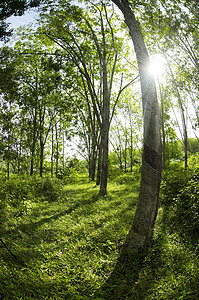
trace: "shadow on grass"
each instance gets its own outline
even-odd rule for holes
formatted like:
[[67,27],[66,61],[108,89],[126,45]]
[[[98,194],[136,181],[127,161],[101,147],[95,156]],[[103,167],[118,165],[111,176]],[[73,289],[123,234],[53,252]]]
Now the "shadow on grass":
[[106,280],[99,290],[96,291],[92,299],[107,300],[122,300],[126,299],[131,300],[158,299],[181,299],[192,300],[199,299],[199,287],[198,276],[199,272],[198,261],[196,253],[197,248],[192,252],[192,247],[186,245],[184,240],[179,237],[173,228],[173,234],[169,234],[169,225],[163,222],[165,216],[165,212],[163,213],[163,221],[161,216],[158,226],[158,235],[149,248],[142,252],[139,252],[135,250],[130,255],[123,249],[111,274]]
[[[18,278],[13,278],[12,277],[10,281],[6,276],[0,276],[0,299],[5,300],[25,299],[23,300],[35,299],[35,300],[49,299],[66,300],[64,299],[77,300],[76,294],[77,296],[76,291],[70,291],[64,283],[60,284],[60,282],[53,281],[49,279],[44,281],[40,278],[35,277],[31,276],[29,269],[23,271],[23,280],[20,281]],[[28,279],[24,279],[25,275]],[[65,279],[63,276],[63,282]]]
[[8,230],[6,234],[13,233],[19,230],[21,230],[27,233],[29,233],[29,231],[32,231],[38,227],[46,223],[53,221],[55,221],[61,217],[67,215],[71,213],[80,207],[83,207],[81,206],[92,204],[98,201],[99,197],[97,196],[93,196],[89,199],[85,199],[76,203],[75,203],[66,209],[58,213],[52,215],[52,211],[48,212],[51,215],[48,217],[43,218],[40,220],[35,222],[31,222],[27,224],[22,223],[17,226],[16,226],[14,230]]
[[[86,205],[95,204],[99,200],[98,196],[94,195],[89,199],[85,199],[80,200],[76,203],[74,203],[66,209],[64,209],[59,212],[55,213],[51,211],[44,212],[45,216],[39,220],[34,222],[30,219],[30,223],[21,223],[17,225],[14,229],[10,229],[3,233],[2,236],[12,253],[16,253],[16,260],[12,255],[11,256],[5,248],[3,258],[8,262],[10,259],[18,265],[18,261],[23,266],[27,265],[32,259],[32,257],[39,259],[43,259],[43,255],[35,250],[35,246],[44,242],[50,243],[50,242],[54,241],[56,234],[56,229],[49,229],[48,226],[49,223],[53,223],[60,218],[69,215],[77,209]],[[24,250],[21,249],[16,251],[13,246],[14,241],[18,241],[24,245]],[[40,228],[44,225],[46,230],[41,235]],[[51,216],[47,216],[48,213]],[[13,241],[11,245],[11,240]]]
[[[135,251],[130,255],[123,250],[120,255],[113,271],[110,276],[99,290],[97,291],[92,299],[99,297],[100,300],[115,300],[124,299],[133,300],[156,299],[179,299],[194,300],[199,299],[199,284],[198,279],[199,269],[196,249],[194,249],[188,244],[178,235],[174,228],[172,234],[169,231],[169,224],[161,222],[159,225],[159,234],[156,238],[151,247],[142,252]],[[165,214],[163,214],[163,219],[164,221]]]
[[142,269],[145,256],[146,253],[141,251],[135,250],[130,254],[123,249],[118,259],[114,269],[109,277],[106,281],[96,293],[92,299],[99,297],[99,299],[110,300],[118,300],[123,299],[140,300],[145,298],[140,298],[140,292],[137,288],[139,284],[139,274]]
[[[14,264],[4,254],[5,261],[10,273],[6,276],[1,274],[0,282],[7,280],[6,277],[10,277],[9,282],[14,285],[12,292],[17,291],[20,293],[20,298],[8,291],[8,286],[3,288],[5,299],[49,299],[56,295],[58,299],[78,299],[76,292],[67,292],[67,285],[76,286],[76,278],[70,278],[71,274],[64,274],[66,267],[60,263],[59,267],[62,274],[59,278],[51,279],[47,269],[45,278],[41,273],[40,266],[42,261],[48,260],[50,265],[54,262],[55,258],[51,256],[46,257],[42,247],[39,253],[34,246],[41,243],[43,239],[50,246],[46,248],[47,255],[55,250],[51,246],[51,242],[54,237],[55,245],[60,252],[65,246],[65,242],[56,240],[57,235],[55,228],[48,228],[48,223],[53,223],[60,218],[82,207],[86,206],[90,206],[86,212],[89,215],[93,214],[93,206],[102,198],[97,196],[97,191],[90,197],[88,198],[89,193],[84,189],[78,189],[78,191],[72,190],[67,190],[68,198],[64,207],[64,201],[57,203],[57,208],[52,206],[53,210],[44,209],[43,216],[35,222],[29,218],[29,223],[24,223],[23,219],[21,224],[16,225],[14,230],[7,231],[5,237],[10,234],[12,239],[16,248],[17,256],[23,259],[26,265],[22,273],[27,275],[27,282],[20,281],[20,278],[13,278],[12,269]],[[94,299],[98,298],[114,300],[121,299],[139,299],[136,295],[140,269],[141,271],[144,254],[136,252],[130,256],[123,250],[111,275],[103,286],[97,291]],[[123,209],[119,209],[119,205],[123,202],[115,202],[114,196],[110,196],[110,198],[106,207],[101,208],[102,211],[109,210],[118,206],[118,219],[115,215],[110,225],[107,221],[110,216],[102,215],[101,220],[97,219],[96,224],[92,225],[94,230],[102,226],[102,231],[99,235],[96,241],[101,244],[109,238],[114,241],[115,235],[115,228],[117,225],[122,226],[122,219],[130,222],[131,216],[128,211],[133,209],[135,205],[133,201]],[[85,238],[85,233],[80,235],[77,228],[78,241]],[[91,286],[87,285],[85,294],[89,295]],[[46,223],[45,232],[39,232],[39,229]],[[21,243],[21,247],[14,243],[15,239],[20,239],[17,244]],[[120,191],[116,193],[120,196],[124,195],[124,191]],[[20,282],[27,285],[24,289],[20,286]],[[79,211],[78,216],[85,214],[85,211]],[[78,196],[73,202],[72,195]],[[108,225],[107,228],[103,228],[106,221]],[[17,235],[20,230],[23,235]],[[63,278],[63,282],[59,282],[60,278]],[[18,265],[16,269],[22,269]],[[6,298],[7,290],[9,297]],[[81,278],[81,288],[83,286]],[[93,299],[88,297],[84,299]],[[42,278],[46,279],[43,282]]]

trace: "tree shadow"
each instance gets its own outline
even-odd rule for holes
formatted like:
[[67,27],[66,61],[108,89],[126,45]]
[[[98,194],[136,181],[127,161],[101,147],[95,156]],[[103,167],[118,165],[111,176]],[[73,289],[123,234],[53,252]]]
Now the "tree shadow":
[[[54,239],[56,235],[53,228],[48,228],[48,223],[54,223],[58,219],[66,215],[71,213],[80,207],[83,207],[87,205],[94,204],[102,198],[95,194],[88,198],[87,193],[85,193],[85,189],[82,189],[81,194],[83,190],[86,195],[83,199],[79,198],[73,202],[72,196],[73,192],[76,193],[76,191],[67,192],[71,198],[71,204],[69,199],[68,205],[62,210],[60,205],[59,210],[52,210],[42,213],[42,217],[38,220],[29,219],[28,224],[23,221],[8,232],[6,234],[16,238],[19,230],[23,233],[21,238],[24,245],[28,245],[29,249],[25,248],[17,249],[17,257],[25,263],[25,270],[27,266],[27,274],[32,269],[34,262],[45,260],[45,253],[41,252],[37,253],[35,246],[41,242],[41,236],[38,232],[38,238],[37,233],[40,227],[45,228],[44,239],[45,242],[49,243]],[[140,299],[137,296],[137,288],[139,280],[139,274],[143,264],[144,253],[135,250],[134,252],[130,254],[125,252],[125,249],[122,249],[116,265],[110,276],[100,289],[95,293],[95,297],[85,298],[86,299],[95,299],[97,298],[114,300],[121,299]],[[29,285],[29,290],[34,291],[33,286],[38,285],[38,290],[46,290],[46,294],[50,298],[49,289],[56,290],[59,286],[58,279],[52,286],[40,280],[36,281],[36,279],[32,276],[27,283],[27,287]],[[115,223],[111,222],[106,230],[105,228],[96,241],[97,242],[105,240],[110,236],[111,241],[114,240],[114,229]],[[132,202],[129,206],[119,211],[121,226],[122,222],[122,218],[130,220],[132,217],[129,213],[136,204]],[[103,223],[107,221],[106,220],[104,215],[101,222],[93,226],[96,228],[103,227]],[[77,299],[73,293],[69,293],[67,299]],[[57,241],[57,246],[60,250],[62,247],[62,241]],[[38,293],[29,296],[36,299],[39,299]],[[88,208],[87,215],[92,214],[93,210]],[[90,292],[89,287],[85,295],[89,295]],[[59,287],[64,286],[67,288],[67,284],[65,283]],[[111,201],[112,197],[110,197],[110,206],[112,206]],[[102,210],[110,209],[109,206]],[[82,210],[79,214],[85,214]],[[105,231],[109,232],[109,235],[105,232]],[[6,261],[8,264],[8,257]],[[127,217],[123,217],[126,215],[127,213]],[[120,192],[123,194],[124,191]],[[15,261],[9,263],[11,264]]]
[[136,290],[139,284],[139,275],[141,270],[143,266],[144,259],[146,254],[146,250],[140,251],[136,249],[132,250],[130,254],[124,247],[120,254],[116,264],[113,271],[106,281],[96,293],[92,299],[95,299],[95,297],[99,297],[101,299],[117,300],[124,299],[139,300],[140,291]]
[[14,230],[13,229],[7,230],[6,234],[15,233],[19,230],[21,230],[27,233],[29,233],[29,231],[33,231],[38,227],[46,223],[48,223],[52,221],[55,221],[61,217],[69,214],[77,209],[82,206],[94,203],[97,201],[98,201],[99,197],[97,196],[93,196],[89,199],[85,199],[76,203],[73,204],[66,209],[58,213],[52,215],[52,212],[49,213],[51,214],[49,217],[47,216],[43,218],[38,221],[32,222],[26,224],[22,223],[16,226]]

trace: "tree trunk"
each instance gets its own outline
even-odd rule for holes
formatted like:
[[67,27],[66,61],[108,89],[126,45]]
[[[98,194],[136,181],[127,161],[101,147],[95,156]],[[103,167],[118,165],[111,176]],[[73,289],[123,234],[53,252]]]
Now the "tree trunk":
[[180,110],[182,123],[183,133],[183,140],[184,152],[185,156],[184,161],[185,170],[187,169],[188,165],[187,157],[188,149],[188,141],[187,132],[186,119],[185,117],[183,104],[179,90],[177,85],[176,80],[172,71],[169,61],[167,57],[164,52],[165,59],[166,57],[167,62],[170,72],[172,79],[173,84],[175,93],[176,93]]
[[63,155],[62,153],[63,157],[63,163],[62,161],[63,167],[63,174],[65,171],[65,136],[63,132]]
[[30,174],[32,177],[34,170],[34,158],[35,154],[36,140],[36,132],[37,128],[36,130],[37,122],[37,108],[35,108],[35,113],[33,123],[33,137],[31,151],[31,161]]
[[21,168],[21,154],[22,150],[21,141],[20,139],[19,149],[17,149],[17,173],[20,174]]
[[95,179],[96,164],[97,158],[97,145],[94,137],[92,137],[92,141],[89,157],[89,179],[90,177],[91,181],[94,181]]
[[131,134],[130,139],[130,162],[131,160],[130,165],[131,163],[130,167],[130,171],[132,174],[133,168],[133,138],[132,125],[130,121],[130,126],[131,126],[130,130]]
[[[108,89],[107,67],[106,62],[106,52],[104,48],[103,68],[103,103],[102,120],[101,135],[102,155],[102,167],[101,178],[99,195],[103,196],[107,194],[107,189],[108,169],[108,156],[109,136],[109,127],[110,107],[110,97]],[[105,43],[104,46],[105,48]]]
[[101,180],[101,176],[102,162],[102,150],[101,141],[99,145],[98,156],[98,164],[97,175],[96,184],[97,186],[100,185]]
[[161,176],[161,146],[160,123],[159,103],[158,103],[154,78],[148,73],[147,68],[149,61],[148,53],[144,42],[139,23],[136,19],[128,1],[129,0],[112,0],[120,9],[124,13],[125,22],[127,26],[134,45],[139,72],[141,85],[143,110],[143,124],[144,128],[143,147],[142,168],[140,190],[138,202],[133,224],[127,237],[125,247],[127,251],[129,251],[134,248],[145,248],[149,243],[153,234],[153,229],[157,214],[158,208],[159,191]]
[[43,175],[43,168],[44,154],[44,144],[41,136],[40,139],[40,177],[44,176]]
[[127,142],[128,144],[127,136],[127,132],[125,132],[125,142],[124,157],[124,164],[125,174],[127,171]]
[[90,178],[93,182],[95,180],[95,176],[96,164],[96,154],[94,153],[93,152],[91,162],[90,174]]
[[7,166],[7,179],[11,178],[10,177],[10,161],[8,159]]
[[44,158],[44,143],[42,135],[42,132],[40,132],[40,161],[39,174],[41,178],[43,176],[43,172]]
[[58,167],[59,163],[59,145],[58,136],[58,132],[57,123],[55,126],[56,133],[55,131],[56,145],[56,178],[58,175],[58,169],[59,165]]
[[104,129],[103,131],[102,129],[102,136],[101,140],[102,146],[102,164],[101,177],[100,188],[99,195],[102,196],[106,195],[107,193],[107,187],[108,169],[108,146],[109,140],[108,136],[109,134],[108,130]]
[[34,99],[36,104],[35,108],[33,112],[34,119],[33,120],[33,136],[31,152],[31,161],[30,174],[32,177],[34,170],[34,160],[36,144],[37,134],[37,125],[38,103],[38,71],[36,67],[36,71],[35,88],[36,94],[35,99]]
[[52,129],[52,134],[51,149],[51,178],[53,178],[54,168],[54,134],[53,125],[51,131]]
[[166,139],[165,134],[164,117],[164,105],[162,93],[159,81],[158,79],[159,90],[160,90],[161,106],[161,119],[162,135],[162,168],[165,169],[166,163],[166,151],[165,153],[166,147]]

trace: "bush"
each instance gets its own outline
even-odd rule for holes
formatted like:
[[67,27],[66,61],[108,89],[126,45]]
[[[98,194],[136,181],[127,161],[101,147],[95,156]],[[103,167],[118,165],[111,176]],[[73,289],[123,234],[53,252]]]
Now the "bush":
[[195,245],[198,243],[199,219],[199,187],[198,183],[199,179],[199,171],[195,171],[194,174],[180,170],[173,172],[168,172],[163,184],[161,188],[161,201],[165,209],[165,214],[164,221],[169,227],[172,231],[176,229],[179,233],[185,240],[190,242]]
[[188,179],[188,175],[187,172],[185,172],[184,168],[176,164],[173,164],[168,171],[165,171],[162,175],[162,182],[160,194],[161,195],[160,199],[161,203],[167,205],[167,206],[172,205],[173,202],[176,197],[186,184]]
[[10,212],[16,216],[20,216],[24,214],[27,214],[31,205],[32,201],[39,201],[43,200],[50,201],[56,201],[60,195],[62,189],[62,185],[58,179],[52,179],[48,177],[41,178],[39,177],[19,176],[21,177],[11,177],[8,181],[4,176],[0,176],[0,227],[2,227],[6,220]]
[[121,174],[121,172],[117,174],[115,174],[115,178],[114,176],[113,181],[119,184],[130,184],[136,180],[139,184],[140,178],[140,173],[141,169],[139,165],[135,165],[133,168],[133,172],[132,173],[128,172],[129,173],[124,173],[124,170]]
[[131,183],[134,179],[133,174],[126,173],[128,174],[123,174],[116,177],[114,181],[115,181],[120,184],[127,184]]
[[34,196],[40,198],[38,199],[44,198],[44,200],[51,201],[56,201],[58,198],[62,190],[62,185],[59,179],[55,178],[46,177],[42,178],[38,177],[33,177],[31,180],[30,185],[31,183],[32,192]]
[[6,219],[7,214],[7,210],[6,195],[4,187],[6,179],[6,177],[1,175],[0,178],[0,231],[1,231],[3,226]]
[[5,222],[7,217],[10,212],[14,213],[17,216],[22,214],[27,211],[28,207],[28,202],[32,197],[31,192],[31,188],[28,180],[22,177],[15,178],[15,177],[11,178],[7,181],[5,177],[1,176],[0,181],[0,190],[1,188],[0,195],[1,202],[0,207],[0,219],[1,219],[0,223]]

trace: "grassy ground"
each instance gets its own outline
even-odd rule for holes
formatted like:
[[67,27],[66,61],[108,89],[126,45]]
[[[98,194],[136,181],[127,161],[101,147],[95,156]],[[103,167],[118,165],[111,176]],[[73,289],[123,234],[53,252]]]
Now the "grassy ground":
[[[199,271],[199,262],[195,249],[182,240],[177,232],[168,231],[163,221],[165,217],[164,208],[160,208],[155,230],[153,247],[143,253],[133,253],[131,257],[127,257],[121,252],[122,244],[129,229],[134,215],[138,193],[138,181],[125,176],[108,183],[108,197],[98,197],[98,190],[92,182],[88,182],[87,177],[77,178],[76,182],[63,184],[58,182],[52,183],[49,179],[42,184],[38,181],[37,188],[24,190],[23,200],[18,200],[17,205],[11,205],[7,207],[7,218],[3,224],[1,237],[12,254],[0,243],[0,299],[14,300],[19,299],[78,299],[112,300],[127,299],[137,300],[148,299],[199,299],[198,285]],[[11,191],[10,202],[14,196]],[[10,183],[12,192],[14,186]],[[18,199],[21,194],[18,190]]]

